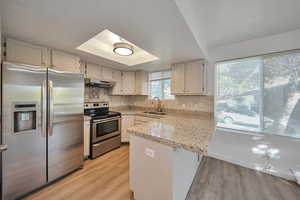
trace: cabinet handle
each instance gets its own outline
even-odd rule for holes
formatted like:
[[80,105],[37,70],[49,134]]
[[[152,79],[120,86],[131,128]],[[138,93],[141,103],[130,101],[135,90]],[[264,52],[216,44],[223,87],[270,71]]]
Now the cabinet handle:
[[202,88],[202,92],[204,93],[205,88],[204,90],[205,78],[205,63],[204,62],[203,67],[202,71],[203,69],[202,80],[202,85],[203,83]]

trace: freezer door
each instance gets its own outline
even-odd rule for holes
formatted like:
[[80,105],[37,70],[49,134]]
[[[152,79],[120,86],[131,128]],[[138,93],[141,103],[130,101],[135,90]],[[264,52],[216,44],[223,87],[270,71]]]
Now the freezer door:
[[48,68],[48,108],[49,112],[48,116],[48,181],[52,181],[82,166],[83,162],[83,118],[84,88],[84,82],[83,75],[79,74],[59,72]]
[[30,66],[23,66],[10,63],[4,63],[2,69],[2,112],[2,143],[9,147],[6,151],[2,152],[3,164],[3,199],[14,199],[39,187],[46,183],[46,135],[45,116],[43,110],[43,106],[46,110],[46,98],[45,94],[46,90],[46,69],[31,68]]

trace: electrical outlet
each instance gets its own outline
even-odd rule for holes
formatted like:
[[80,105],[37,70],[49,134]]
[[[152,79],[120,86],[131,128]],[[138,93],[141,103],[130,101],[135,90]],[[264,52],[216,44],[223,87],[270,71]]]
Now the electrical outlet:
[[149,157],[154,158],[155,156],[155,151],[152,149],[146,147],[145,150],[145,155],[147,155]]

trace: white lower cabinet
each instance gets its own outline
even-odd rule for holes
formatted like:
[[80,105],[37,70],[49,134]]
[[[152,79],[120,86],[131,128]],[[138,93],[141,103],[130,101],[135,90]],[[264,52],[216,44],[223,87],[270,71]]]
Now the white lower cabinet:
[[129,142],[129,133],[127,131],[128,128],[134,125],[134,121],[135,117],[134,115],[122,115],[122,119],[121,134],[121,142]]
[[129,171],[130,175],[130,188],[134,193],[134,198],[138,200],[184,200],[188,192],[201,160],[202,156],[197,153],[192,152],[179,148],[175,148],[137,136],[131,135],[130,138],[130,167]]
[[84,157],[85,159],[89,157],[90,153],[90,121],[84,121]]

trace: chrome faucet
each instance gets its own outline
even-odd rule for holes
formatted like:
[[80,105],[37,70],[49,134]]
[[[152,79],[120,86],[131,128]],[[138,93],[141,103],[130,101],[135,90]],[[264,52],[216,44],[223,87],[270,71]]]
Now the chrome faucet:
[[161,101],[159,97],[155,97],[152,99],[157,101],[156,107],[156,111],[158,112],[162,112],[162,106]]

